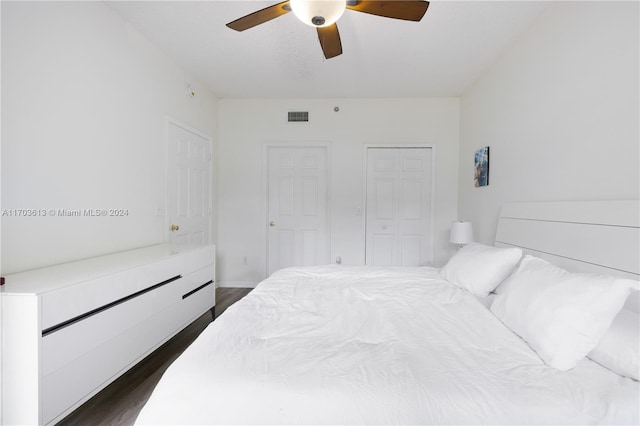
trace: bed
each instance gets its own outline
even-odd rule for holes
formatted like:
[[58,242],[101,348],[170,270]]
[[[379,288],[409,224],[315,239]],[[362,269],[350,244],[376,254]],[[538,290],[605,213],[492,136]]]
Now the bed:
[[137,419],[137,424],[639,424],[640,390],[638,379],[638,201],[619,202],[510,204],[503,206],[494,247],[474,243],[460,249],[444,267],[388,268],[334,265],[284,269],[274,273],[212,323],[168,369]]

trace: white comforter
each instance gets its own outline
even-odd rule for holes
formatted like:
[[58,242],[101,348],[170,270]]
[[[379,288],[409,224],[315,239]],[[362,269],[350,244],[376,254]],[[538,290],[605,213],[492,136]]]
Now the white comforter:
[[284,269],[274,274],[210,325],[167,371],[138,418],[138,424],[552,424],[639,424],[639,383],[616,374],[587,359],[567,373],[547,367],[526,344],[499,321],[475,297],[441,279],[437,269],[352,267],[334,266]]

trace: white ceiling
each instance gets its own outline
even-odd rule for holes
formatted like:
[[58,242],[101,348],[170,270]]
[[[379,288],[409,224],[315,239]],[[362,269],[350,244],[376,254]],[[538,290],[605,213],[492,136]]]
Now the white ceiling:
[[291,13],[243,32],[237,32],[225,27],[226,23],[257,10],[274,4],[279,1],[219,1],[120,1],[106,3],[220,98],[351,98],[459,96],[535,18],[548,3],[537,1],[432,1],[424,18],[418,23],[385,18],[347,10],[338,22],[344,54],[329,60],[324,59],[315,30],[301,22]]

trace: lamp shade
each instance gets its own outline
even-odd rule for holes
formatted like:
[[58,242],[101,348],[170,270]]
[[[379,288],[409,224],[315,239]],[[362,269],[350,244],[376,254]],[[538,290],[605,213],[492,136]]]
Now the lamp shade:
[[473,242],[473,232],[472,223],[468,221],[454,221],[451,225],[450,238],[450,242],[456,244],[460,245],[464,245]]
[[346,0],[291,0],[290,5],[293,12],[301,21],[308,25],[316,27],[323,27],[328,26],[334,23],[341,17],[345,10],[346,6]]

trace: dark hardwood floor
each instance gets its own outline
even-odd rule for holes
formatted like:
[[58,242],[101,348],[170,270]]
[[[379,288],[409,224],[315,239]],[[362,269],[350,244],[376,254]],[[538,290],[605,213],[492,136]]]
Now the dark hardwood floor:
[[[58,425],[133,425],[138,414],[146,402],[167,367],[187,348],[212,320],[210,312],[207,312],[135,366],[61,421]],[[215,312],[216,317],[222,314],[226,308],[246,295],[252,289],[246,288],[217,288]]]

